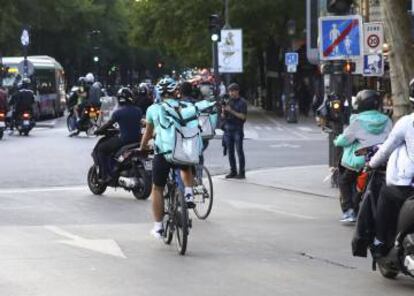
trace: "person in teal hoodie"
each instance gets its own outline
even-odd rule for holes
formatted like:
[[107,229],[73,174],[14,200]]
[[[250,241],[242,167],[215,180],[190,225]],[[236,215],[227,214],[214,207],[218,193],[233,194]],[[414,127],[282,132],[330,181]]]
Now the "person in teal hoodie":
[[341,161],[342,169],[339,178],[339,187],[341,198],[341,207],[344,215],[340,221],[344,223],[356,222],[356,216],[355,209],[357,205],[354,205],[355,186],[358,175],[365,165],[365,158],[362,156],[356,156],[355,153],[358,149],[364,148],[383,143],[386,139],[392,128],[392,122],[389,117],[383,114],[379,111],[381,99],[379,93],[373,90],[362,90],[356,96],[357,113],[351,116],[349,125],[342,134],[335,139],[334,146],[343,147],[343,155]]

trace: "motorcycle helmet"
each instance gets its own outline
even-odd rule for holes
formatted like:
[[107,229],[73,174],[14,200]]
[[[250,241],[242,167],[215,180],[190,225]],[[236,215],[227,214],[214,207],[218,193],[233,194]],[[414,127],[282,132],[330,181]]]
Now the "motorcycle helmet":
[[27,77],[26,77],[22,79],[21,86],[23,88],[27,88],[29,87],[31,83],[31,79]]
[[143,96],[147,96],[149,93],[149,89],[146,83],[140,83],[138,89],[138,95]]
[[357,109],[358,113],[371,110],[378,110],[380,106],[380,96],[378,92],[374,90],[371,90],[367,89],[369,90],[364,90],[360,91],[357,95],[356,100]]
[[409,84],[409,98],[410,102],[414,103],[414,79],[412,79]]
[[94,75],[92,73],[88,73],[85,77],[85,82],[89,84],[93,84],[95,81]]
[[132,103],[134,101],[132,92],[129,88],[125,87],[123,87],[119,89],[116,96],[119,104],[122,105]]

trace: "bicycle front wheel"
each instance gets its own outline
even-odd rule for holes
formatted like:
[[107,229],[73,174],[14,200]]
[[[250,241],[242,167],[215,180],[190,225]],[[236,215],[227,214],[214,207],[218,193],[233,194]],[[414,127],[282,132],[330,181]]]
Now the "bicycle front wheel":
[[175,234],[177,245],[177,249],[180,255],[184,255],[187,249],[188,238],[189,230],[189,220],[188,209],[185,201],[184,196],[180,190],[176,190],[174,198],[175,200],[175,210],[174,217],[176,230],[175,228]]
[[202,176],[197,176],[197,180],[196,185],[194,189],[194,195],[196,206],[194,209],[194,212],[199,219],[204,220],[208,217],[212,209],[213,203],[213,184],[210,172],[208,170],[204,165],[202,168]]

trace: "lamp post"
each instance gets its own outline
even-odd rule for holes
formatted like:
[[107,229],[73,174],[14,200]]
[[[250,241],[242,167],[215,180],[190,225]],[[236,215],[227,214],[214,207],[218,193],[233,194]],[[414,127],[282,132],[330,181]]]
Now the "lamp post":
[[[298,122],[297,115],[297,110],[295,96],[294,73],[287,73],[288,80],[287,95],[286,119],[288,123],[296,123]],[[289,37],[290,46],[289,51],[293,52],[293,36],[295,35],[296,31],[296,22],[293,20],[289,20],[287,24],[287,33]]]

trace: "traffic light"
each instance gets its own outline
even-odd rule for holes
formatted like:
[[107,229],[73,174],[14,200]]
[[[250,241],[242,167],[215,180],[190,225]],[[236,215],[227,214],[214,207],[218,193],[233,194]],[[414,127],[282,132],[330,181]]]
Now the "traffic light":
[[353,0],[328,0],[327,5],[327,11],[336,15],[345,15],[350,13],[350,10],[353,3]]
[[346,63],[345,61],[344,68],[344,72],[350,74],[354,73],[356,69],[356,64],[355,62],[347,61]]
[[209,31],[211,35],[211,39],[213,42],[217,42],[220,41],[221,33],[221,29],[223,25],[222,21],[219,15],[215,14],[209,16]]

